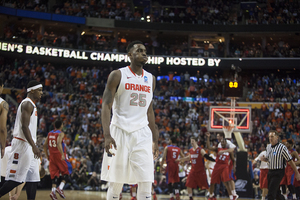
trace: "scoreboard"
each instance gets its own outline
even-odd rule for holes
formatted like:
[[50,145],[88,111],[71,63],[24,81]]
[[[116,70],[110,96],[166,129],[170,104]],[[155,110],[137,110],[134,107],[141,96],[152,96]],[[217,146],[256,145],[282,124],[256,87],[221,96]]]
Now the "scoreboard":
[[242,97],[243,95],[243,87],[241,83],[242,82],[234,81],[225,81],[225,85],[224,94],[225,97]]

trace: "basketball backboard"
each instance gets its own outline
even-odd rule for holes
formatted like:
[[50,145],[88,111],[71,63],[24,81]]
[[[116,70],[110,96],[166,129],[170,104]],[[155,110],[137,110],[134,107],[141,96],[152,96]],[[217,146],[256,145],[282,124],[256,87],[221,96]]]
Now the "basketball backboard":
[[229,106],[210,106],[209,118],[208,125],[208,131],[213,132],[223,132],[223,126],[229,126],[231,123],[235,125],[232,132],[251,132],[251,107],[235,107],[233,108]]

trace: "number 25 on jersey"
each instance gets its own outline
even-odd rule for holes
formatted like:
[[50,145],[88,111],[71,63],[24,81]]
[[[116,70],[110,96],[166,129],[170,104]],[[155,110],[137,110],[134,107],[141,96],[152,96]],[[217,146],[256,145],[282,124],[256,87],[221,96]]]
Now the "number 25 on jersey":
[[145,107],[146,105],[146,94],[143,94],[133,93],[129,96],[131,97],[130,104],[130,106],[136,106]]

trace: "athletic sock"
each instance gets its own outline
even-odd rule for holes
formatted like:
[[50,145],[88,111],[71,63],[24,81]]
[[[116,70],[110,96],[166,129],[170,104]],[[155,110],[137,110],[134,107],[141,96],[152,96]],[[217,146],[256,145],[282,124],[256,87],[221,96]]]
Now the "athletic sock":
[[293,199],[297,199],[296,194],[293,194]]
[[170,193],[170,198],[172,198],[174,196],[173,193]]
[[266,197],[262,196],[262,200],[265,200],[265,198]]
[[229,195],[230,200],[233,200],[233,195]]
[[175,194],[178,194],[179,193],[179,189],[175,189]]
[[61,182],[59,186],[59,187],[62,191],[65,184],[64,182]]
[[287,194],[283,194],[283,195],[285,198],[286,200],[287,198]]
[[136,197],[136,192],[132,192],[132,197]]
[[236,196],[236,191],[234,190],[232,190],[232,195]]
[[209,194],[210,198],[214,196],[214,194],[210,194],[210,196]]
[[54,186],[52,189],[52,192],[56,193],[54,192],[56,192],[56,188]]
[[192,197],[192,194],[189,194],[189,197]]

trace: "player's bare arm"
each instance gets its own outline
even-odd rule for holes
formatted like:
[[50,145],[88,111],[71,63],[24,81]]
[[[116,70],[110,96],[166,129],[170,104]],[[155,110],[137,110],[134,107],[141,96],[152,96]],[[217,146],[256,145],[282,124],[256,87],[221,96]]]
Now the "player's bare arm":
[[1,157],[2,159],[5,153],[5,150],[7,134],[6,124],[7,122],[7,115],[9,108],[8,102],[4,101],[0,104],[0,137],[1,153]]
[[113,71],[112,71],[108,78],[107,84],[103,94],[102,106],[102,110],[101,117],[104,135],[105,141],[105,149],[107,153],[110,153],[109,150],[111,146],[112,144],[116,150],[117,146],[114,139],[111,136],[109,126],[110,126],[111,112],[112,106],[117,88],[120,82],[121,78],[121,73],[119,70],[115,70]]
[[202,157],[203,157],[210,161],[215,162],[215,159],[214,159],[207,154],[204,149],[201,149],[201,153]]
[[63,153],[62,145],[62,141],[64,137],[64,133],[62,132],[60,133],[59,134],[59,135],[57,139],[57,147],[59,151],[61,154],[61,160],[65,160],[64,151]]
[[230,154],[230,160],[231,158],[233,165],[233,169],[235,173],[236,170],[236,160],[235,159],[234,154],[232,151]]
[[296,166],[300,164],[300,159],[299,155],[297,151],[293,151],[291,154],[291,156],[297,160],[298,161],[294,162]]
[[163,165],[166,159],[168,147],[166,146],[164,149],[163,155],[161,163],[161,167]]
[[208,149],[213,151],[217,151],[217,147],[215,147],[211,146],[210,141],[210,134],[211,133],[207,132],[205,133],[207,137],[206,144]]
[[191,160],[190,159],[190,155],[186,156],[175,160],[177,162],[183,162]]
[[47,159],[48,160],[49,160],[48,149],[48,137],[46,137],[46,139],[44,143],[43,148],[45,155]]
[[23,103],[22,102],[21,109],[22,113],[21,117],[22,123],[22,130],[25,137],[28,142],[32,147],[32,149],[36,159],[38,159],[40,156],[40,152],[36,145],[35,145],[30,132],[29,128],[30,118],[32,114],[34,108],[32,104],[28,101]]
[[[153,102],[151,102],[147,111],[147,115],[149,124],[148,125],[151,130],[152,134],[153,144],[153,152],[154,158],[155,160],[158,155],[158,137],[159,133],[158,132],[158,128],[155,124],[155,117],[153,107]],[[155,90],[156,84],[155,80],[156,82],[155,76],[151,76],[153,77],[153,91]]]

